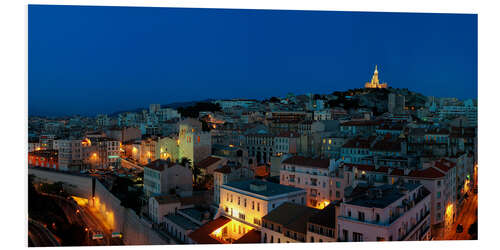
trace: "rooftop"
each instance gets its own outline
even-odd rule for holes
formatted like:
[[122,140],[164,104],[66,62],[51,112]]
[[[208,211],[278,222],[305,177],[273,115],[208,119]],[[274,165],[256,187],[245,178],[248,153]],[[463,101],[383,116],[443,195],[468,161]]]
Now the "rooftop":
[[188,208],[180,209],[179,211],[183,213],[200,222],[205,219],[204,216],[205,213],[209,211],[202,209],[198,207],[191,207],[193,208]]
[[285,202],[270,212],[261,219],[272,222],[278,224],[282,225],[286,228],[293,231],[305,234],[307,229],[307,219],[315,213],[320,210],[303,205],[287,202]]
[[330,162],[328,159],[317,159],[300,156],[293,156],[283,161],[283,164],[288,164],[295,165],[312,167],[319,168],[326,168],[326,170],[329,166]]
[[222,160],[221,158],[210,156],[208,156],[208,157],[204,159],[197,163],[196,164],[197,167],[203,169],[205,169],[214,164]]
[[152,162],[143,167],[153,169],[158,171],[162,171],[166,168],[165,167],[169,168],[177,164],[173,161],[159,159]]
[[[251,193],[254,193],[262,196],[269,197],[300,191],[305,192],[305,190],[298,188],[279,184],[265,181],[257,180],[243,180],[245,181],[240,181],[228,183],[222,186],[222,188],[227,189],[235,188],[241,190]],[[259,186],[263,188],[255,189],[250,186]]]
[[261,243],[261,232],[254,229],[251,230],[247,232],[247,233],[237,240],[232,243],[234,244],[253,243]]
[[[371,187],[366,190],[366,192],[363,192],[359,195],[355,195],[352,200],[345,202],[347,204],[365,207],[384,208],[388,206],[396,201],[406,194],[401,190],[404,189],[411,191],[422,185],[420,184],[413,184],[407,183],[402,185],[390,185],[388,184],[376,187]],[[370,195],[370,192],[379,192],[380,196]]]
[[332,202],[330,204],[323,209],[316,212],[309,218],[309,223],[311,223],[323,226],[330,228],[335,228],[335,217],[336,219],[335,206],[339,204]]
[[165,218],[171,221],[182,228],[186,230],[194,230],[198,228],[199,226],[194,223],[187,218],[181,215],[175,214],[169,214],[171,215],[166,215]]
[[188,236],[195,242],[199,244],[220,244],[221,242],[217,240],[210,236],[210,234],[219,228],[220,228],[231,221],[232,220],[226,217],[222,216],[218,218],[203,225],[189,234]]
[[178,197],[174,195],[159,195],[157,196],[153,196],[154,199],[161,205],[165,204],[180,203],[180,201]]
[[42,157],[57,157],[58,153],[58,151],[57,150],[45,149],[46,150],[41,150],[29,152],[30,155]]

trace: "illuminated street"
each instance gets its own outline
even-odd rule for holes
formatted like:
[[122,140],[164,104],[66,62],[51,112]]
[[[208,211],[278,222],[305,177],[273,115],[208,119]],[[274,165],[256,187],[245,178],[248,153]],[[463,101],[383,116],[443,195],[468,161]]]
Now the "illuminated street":
[[[470,196],[465,202],[462,209],[459,214],[458,218],[449,229],[445,230],[444,237],[435,238],[438,240],[470,240],[472,236],[468,234],[468,230],[471,224],[473,224],[477,219],[476,210],[478,206],[478,198],[477,194],[473,194],[472,191]],[[463,228],[463,232],[459,233],[456,232],[456,229],[459,224],[462,224]]]

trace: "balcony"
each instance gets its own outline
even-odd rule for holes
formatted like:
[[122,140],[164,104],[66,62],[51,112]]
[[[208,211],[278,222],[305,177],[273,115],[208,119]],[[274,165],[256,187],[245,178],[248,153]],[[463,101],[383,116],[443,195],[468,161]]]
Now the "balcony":
[[399,240],[407,240],[421,227],[428,221],[429,222],[428,224],[424,226],[423,230],[419,233],[419,239],[417,240],[420,240],[422,236],[426,234],[430,227],[430,221],[427,219],[429,219],[430,211],[427,211],[417,223],[411,228],[407,231],[407,233]]

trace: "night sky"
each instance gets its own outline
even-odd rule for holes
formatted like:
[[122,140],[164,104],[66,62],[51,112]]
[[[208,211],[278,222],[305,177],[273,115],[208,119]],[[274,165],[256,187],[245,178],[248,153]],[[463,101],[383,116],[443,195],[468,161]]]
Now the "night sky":
[[423,94],[442,97],[477,98],[477,15],[301,11],[146,8],[57,6],[32,6],[28,6],[28,99],[30,115],[90,115],[146,107],[151,103],[167,104],[174,102],[224,98],[249,98],[262,99],[274,96],[284,96],[291,91],[296,94],[313,93],[327,94],[334,91],[363,87],[371,78],[375,65],[378,65],[380,80],[393,87],[409,89]]

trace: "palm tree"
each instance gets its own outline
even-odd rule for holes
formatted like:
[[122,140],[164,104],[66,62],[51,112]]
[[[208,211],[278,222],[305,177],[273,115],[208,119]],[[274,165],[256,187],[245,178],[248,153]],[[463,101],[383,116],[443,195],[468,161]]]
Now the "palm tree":
[[198,167],[194,164],[192,164],[192,162],[189,158],[183,157],[180,162],[180,164],[187,167],[191,169],[193,177],[193,183],[196,184],[197,182],[197,178],[200,173],[200,171]]

